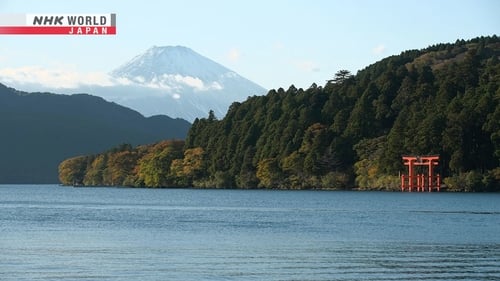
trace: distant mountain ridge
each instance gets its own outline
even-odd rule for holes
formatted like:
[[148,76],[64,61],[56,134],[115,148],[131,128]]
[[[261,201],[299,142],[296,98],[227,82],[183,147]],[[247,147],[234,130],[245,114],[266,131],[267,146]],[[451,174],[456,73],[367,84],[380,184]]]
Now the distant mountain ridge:
[[[66,81],[65,76],[57,71],[47,70],[48,74],[37,73],[33,75],[29,70],[22,70],[14,76],[0,77],[0,82],[5,83],[15,88],[31,92],[39,91],[70,95],[76,93],[88,93],[119,104],[140,112],[144,116],[165,115],[175,118],[181,118],[191,122],[198,118],[205,118],[212,109],[218,118],[224,117],[230,105],[234,102],[241,102],[254,95],[264,95],[267,90],[246,78],[216,62],[184,46],[154,46],[124,63],[108,73],[99,73],[91,74],[92,78],[86,78],[85,73],[74,72]],[[45,81],[47,74],[52,82]],[[22,79],[26,76],[31,79]]]
[[166,139],[184,139],[190,126],[189,122],[181,119],[173,119],[167,116],[154,116],[147,118],[135,111],[97,97],[85,94],[65,95],[46,93],[28,93],[15,90],[0,83],[0,131],[2,135],[0,143],[0,183],[54,183],[58,181],[57,174],[57,166],[63,159],[77,155],[97,153],[123,143],[128,143],[135,145],[151,143]]

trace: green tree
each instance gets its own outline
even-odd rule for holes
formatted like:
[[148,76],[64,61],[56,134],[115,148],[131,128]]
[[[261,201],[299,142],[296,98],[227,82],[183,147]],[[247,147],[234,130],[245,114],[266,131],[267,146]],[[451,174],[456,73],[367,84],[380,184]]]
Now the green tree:
[[398,188],[399,182],[399,177],[384,174],[380,166],[381,161],[380,160],[383,155],[384,148],[386,144],[386,136],[376,138],[361,140],[355,147],[359,160],[353,165],[356,173],[356,184],[361,189],[373,189],[394,190]]
[[339,71],[335,73],[335,75],[333,79],[328,81],[330,83],[343,83],[354,77],[349,70],[348,70],[342,69],[344,70],[339,70]]
[[236,178],[236,183],[238,187],[243,188],[257,188],[259,181],[256,175],[256,169],[253,162],[255,155],[255,148],[252,146],[248,147],[247,146],[244,156],[239,174]]
[[138,178],[146,187],[166,187],[170,186],[174,183],[170,169],[173,160],[176,159],[182,158],[183,154],[183,148],[184,142],[180,141],[165,141],[153,146],[150,152],[140,159],[138,164],[137,171]]
[[288,179],[288,183],[290,187],[296,189],[304,187],[307,176],[304,169],[304,164],[305,158],[304,154],[298,151],[295,151],[283,159],[283,170]]
[[372,103],[374,99],[377,95],[378,91],[376,87],[372,82],[368,87],[362,95],[357,101],[351,113],[348,123],[347,127],[344,133],[347,136],[357,141],[365,137],[370,137],[376,135],[378,130],[374,109]]
[[103,185],[104,180],[103,179],[104,170],[105,170],[107,163],[107,156],[106,154],[102,154],[95,157],[91,164],[87,169],[86,173],[84,177],[83,184],[87,186],[94,186]]

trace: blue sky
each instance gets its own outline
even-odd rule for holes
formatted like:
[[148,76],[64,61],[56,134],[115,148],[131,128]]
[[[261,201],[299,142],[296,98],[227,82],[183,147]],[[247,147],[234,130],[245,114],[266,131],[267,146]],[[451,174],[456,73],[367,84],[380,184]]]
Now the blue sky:
[[469,39],[479,36],[500,35],[500,0],[407,0],[392,1],[280,0],[261,0],[245,1],[223,0],[143,1],[91,0],[80,1],[54,0],[0,0],[0,14],[13,13],[117,13],[117,36],[80,36],[0,35],[0,81],[7,82],[18,79],[36,80],[40,83],[71,86],[74,80],[82,80],[86,83],[104,83],[104,75],[152,46],[175,45],[186,46],[207,57],[220,63],[268,89],[282,87],[287,88],[292,84],[298,87],[307,88],[314,82],[321,86],[340,69],[348,69],[353,73],[383,58],[410,49],[420,49],[438,43],[453,42],[457,39]]

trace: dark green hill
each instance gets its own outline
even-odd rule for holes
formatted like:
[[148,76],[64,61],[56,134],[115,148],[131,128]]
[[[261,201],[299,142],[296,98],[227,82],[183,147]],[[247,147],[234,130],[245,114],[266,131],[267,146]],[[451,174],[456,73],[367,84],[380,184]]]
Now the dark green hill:
[[224,119],[218,121],[212,113],[206,118],[195,120],[186,138],[183,155],[175,145],[156,146],[67,160],[61,166],[61,180],[65,183],[97,182],[103,170],[134,171],[126,184],[149,186],[177,186],[298,189],[319,188],[347,189],[351,188],[395,190],[399,188],[399,173],[404,171],[401,156],[408,154],[424,155],[439,154],[441,158],[438,170],[449,190],[464,191],[500,191],[500,185],[500,39],[495,36],[432,46],[424,49],[407,51],[384,59],[352,75],[347,71],[341,70],[324,86],[311,85],[308,89],[298,89],[292,85],[287,89],[270,90],[267,95],[250,97],[244,103],[233,103]]
[[187,121],[179,119],[172,119],[166,116],[157,116],[146,118],[133,110],[108,102],[101,98],[85,94],[67,95],[59,95],[47,93],[27,93],[18,91],[0,84],[0,183],[58,183],[57,172],[58,164],[64,159],[72,156],[99,152],[121,143],[129,143],[134,145],[149,143],[168,138],[184,139],[190,126]]
[[499,167],[500,151],[500,39],[494,36],[477,38],[469,41],[459,40],[454,43],[431,46],[425,49],[408,51],[382,60],[352,75],[345,71],[339,71],[333,79],[323,87],[314,85],[304,90],[295,88],[272,90],[265,96],[255,96],[242,103],[234,103],[223,120],[203,119],[194,122],[186,140],[186,148],[202,147],[206,153],[207,173],[203,178],[208,182],[216,182],[219,186],[303,188],[348,188],[353,186],[369,189],[394,189],[399,185],[398,173],[404,170],[401,159],[403,154],[440,154],[442,159],[439,169],[451,190],[499,190],[500,171]]

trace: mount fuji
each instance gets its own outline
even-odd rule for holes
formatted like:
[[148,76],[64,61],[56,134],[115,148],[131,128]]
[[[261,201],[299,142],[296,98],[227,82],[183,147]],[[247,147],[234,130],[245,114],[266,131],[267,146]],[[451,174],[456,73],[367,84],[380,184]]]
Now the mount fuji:
[[195,118],[207,116],[212,109],[217,117],[223,117],[231,104],[236,101],[243,101],[249,96],[265,94],[266,89],[243,77],[231,70],[197,53],[189,48],[181,46],[170,46],[158,47],[154,46],[123,65],[110,72],[112,78],[119,82],[115,85],[98,89],[88,89],[95,94],[138,111],[146,116],[161,114],[185,119],[192,122]]

